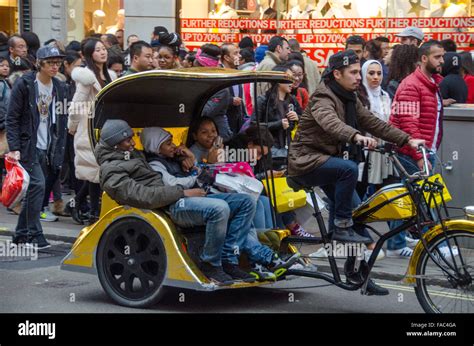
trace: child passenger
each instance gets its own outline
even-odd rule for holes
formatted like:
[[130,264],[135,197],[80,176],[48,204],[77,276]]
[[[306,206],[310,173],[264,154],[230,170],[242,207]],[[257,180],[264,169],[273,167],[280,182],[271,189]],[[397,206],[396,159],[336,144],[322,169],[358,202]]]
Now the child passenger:
[[[192,152],[184,146],[177,147],[173,142],[171,134],[159,127],[143,128],[141,139],[147,160],[152,168],[162,174],[165,185],[172,184],[181,184],[185,188],[193,188],[196,183],[197,177],[188,172],[190,166],[183,164],[187,159],[195,160]],[[282,259],[268,247],[259,243],[255,228],[252,227],[240,249],[248,255],[250,261],[253,265],[250,273],[258,280],[274,280],[285,272],[299,258],[299,254],[295,254],[286,260]],[[236,204],[239,204],[241,200],[248,200],[250,195],[235,193],[220,193],[218,194],[211,194],[206,197],[196,197],[188,199],[187,206],[198,214],[206,211],[210,202],[212,203],[216,200],[228,203],[232,216]],[[195,215],[176,207],[169,208],[178,225],[180,221],[184,227],[195,225]],[[252,222],[253,215],[247,214],[246,225]],[[226,271],[226,265],[223,270]]]
[[[211,196],[205,199],[206,193],[203,189],[193,188],[191,184],[169,186],[164,183],[162,174],[154,171],[141,152],[134,150],[133,132],[129,125],[123,120],[107,120],[102,129],[100,142],[95,149],[95,154],[100,167],[100,184],[110,197],[120,203],[134,207],[148,209],[166,208],[175,223],[184,227],[192,225],[206,225],[206,232],[204,248],[200,256],[202,262],[201,267],[202,272],[212,281],[219,285],[230,285],[236,280],[249,282],[256,281],[254,277],[241,270],[238,265],[238,249],[242,248],[250,231],[251,222],[255,209],[255,204],[250,196],[242,195],[234,195],[223,198]],[[155,143],[161,140],[152,138],[151,142]]]

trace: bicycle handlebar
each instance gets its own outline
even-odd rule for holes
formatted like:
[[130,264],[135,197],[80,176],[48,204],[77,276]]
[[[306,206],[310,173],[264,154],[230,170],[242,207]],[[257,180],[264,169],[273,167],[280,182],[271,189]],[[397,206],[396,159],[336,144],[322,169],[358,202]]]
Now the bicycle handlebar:
[[390,158],[395,165],[397,169],[411,181],[424,178],[429,177],[430,173],[427,154],[428,152],[427,148],[423,145],[418,145],[418,151],[422,153],[423,165],[423,171],[419,171],[412,174],[409,174],[400,162],[396,155],[396,151],[397,145],[390,143],[384,143],[383,145],[379,145],[374,148],[363,147],[363,150],[367,151],[371,151],[378,152],[382,154],[388,154]]

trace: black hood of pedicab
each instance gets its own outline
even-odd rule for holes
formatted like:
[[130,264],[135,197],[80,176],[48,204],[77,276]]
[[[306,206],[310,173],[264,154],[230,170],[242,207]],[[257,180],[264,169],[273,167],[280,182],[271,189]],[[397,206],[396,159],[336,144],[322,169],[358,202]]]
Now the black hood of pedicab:
[[121,119],[127,121],[132,128],[140,128],[156,126],[167,128],[174,127],[189,127],[194,118],[199,116],[207,100],[218,91],[233,85],[254,82],[272,82],[289,83],[293,79],[284,73],[268,71],[259,72],[212,68],[188,68],[190,69],[166,70],[154,70],[121,77],[108,85],[97,95],[94,110],[90,122],[91,129],[100,129],[107,119]]

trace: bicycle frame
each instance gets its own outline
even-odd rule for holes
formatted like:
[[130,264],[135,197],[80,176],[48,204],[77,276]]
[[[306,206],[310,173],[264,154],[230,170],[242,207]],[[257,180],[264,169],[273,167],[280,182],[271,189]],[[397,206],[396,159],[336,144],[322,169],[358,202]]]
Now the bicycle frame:
[[[449,219],[449,214],[443,197],[442,190],[444,186],[438,183],[433,183],[427,180],[429,176],[429,171],[426,148],[422,147],[420,149],[423,155],[424,165],[424,171],[410,175],[404,168],[398,159],[392,146],[386,146],[373,151],[384,153],[388,153],[390,158],[401,175],[404,179],[404,184],[408,191],[408,193],[394,199],[401,198],[408,194],[412,199],[416,207],[416,216],[412,217],[399,226],[382,235],[370,226],[366,224],[357,224],[354,226],[362,226],[370,230],[379,236],[372,254],[363,269],[363,279],[360,283],[343,282],[334,255],[330,252],[328,259],[332,275],[319,272],[310,272],[303,270],[289,270],[287,275],[296,275],[315,278],[322,279],[346,290],[356,290],[361,288],[364,294],[366,286],[378,254],[387,240],[401,232],[415,227],[424,247],[428,252],[431,259],[448,275],[456,281],[459,277],[454,275],[444,268],[436,257],[428,251],[428,246],[426,240],[424,239],[422,229],[427,226],[432,226],[440,223],[443,228],[443,232],[452,256],[452,251],[447,236],[444,221]],[[281,244],[296,242],[310,244],[330,244],[331,240],[326,228],[321,212],[318,207],[314,191],[310,191],[315,211],[313,215],[316,219],[321,233],[321,237],[312,238],[288,237],[283,240]],[[455,261],[453,267],[442,255],[438,257],[455,273],[460,273]],[[442,200],[442,206],[446,214],[446,218],[442,217],[440,209],[434,195],[440,193]],[[437,219],[430,213],[430,206],[434,200]],[[424,178],[423,184],[420,187],[416,182]],[[423,192],[429,192],[428,201]],[[464,266],[464,261],[460,253],[461,264]],[[367,211],[369,213],[374,211],[374,209]],[[387,203],[393,202],[393,200],[389,200]],[[455,240],[456,246],[459,246]]]

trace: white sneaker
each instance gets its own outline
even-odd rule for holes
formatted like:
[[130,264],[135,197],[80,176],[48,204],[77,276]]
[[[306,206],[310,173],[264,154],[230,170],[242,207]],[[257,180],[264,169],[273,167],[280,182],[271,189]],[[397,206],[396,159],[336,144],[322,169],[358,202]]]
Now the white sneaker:
[[416,247],[416,246],[420,240],[419,239],[415,239],[408,236],[406,236],[405,239],[406,239],[406,243],[408,247],[412,248]]
[[323,247],[321,247],[321,248],[314,252],[310,254],[309,253],[309,257],[322,258],[327,258],[328,256],[328,254],[325,248]]
[[[368,261],[371,256],[373,252],[373,250],[370,250],[368,249],[364,251],[365,260]],[[382,259],[385,258],[385,254],[383,250],[384,249],[381,249],[378,254],[376,259],[377,261]]]
[[409,258],[412,256],[413,252],[413,250],[412,249],[408,247],[404,247],[404,248],[396,250],[387,250],[387,257],[398,258]]
[[288,269],[291,270],[301,270],[315,272],[317,271],[317,266],[313,264],[306,264],[304,265],[300,263],[295,263]]
[[[442,246],[444,247],[439,247],[439,251],[441,254],[445,259],[448,259],[452,258],[451,252],[448,247],[449,246]],[[458,256],[459,254],[459,252],[457,246],[452,246],[451,248],[453,256]]]
[[59,220],[59,218],[52,213],[49,209],[48,207],[45,207],[43,212],[40,213],[40,220],[46,222],[55,222]]

